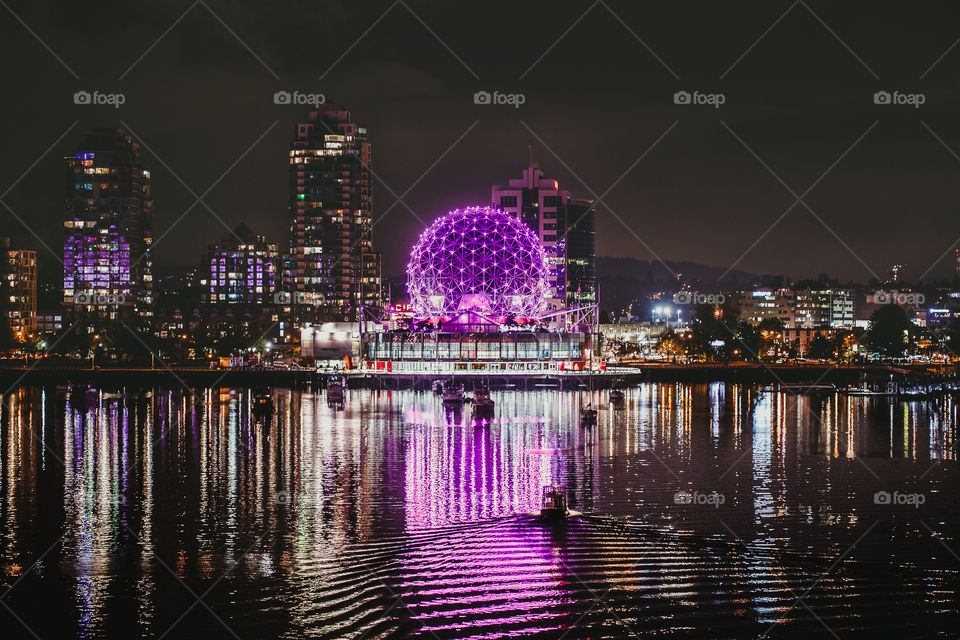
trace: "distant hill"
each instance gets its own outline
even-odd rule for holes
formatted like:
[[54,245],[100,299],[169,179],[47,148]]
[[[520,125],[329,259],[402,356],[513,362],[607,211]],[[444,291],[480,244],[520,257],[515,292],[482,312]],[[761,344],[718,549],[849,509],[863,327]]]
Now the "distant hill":
[[[624,309],[633,301],[646,299],[650,293],[667,290],[676,291],[685,283],[705,293],[751,286],[762,279],[756,274],[738,270],[730,271],[725,277],[726,267],[713,267],[689,261],[666,261],[665,265],[659,262],[617,257],[597,257],[596,262],[601,308],[614,311]],[[724,280],[718,282],[722,275]]]

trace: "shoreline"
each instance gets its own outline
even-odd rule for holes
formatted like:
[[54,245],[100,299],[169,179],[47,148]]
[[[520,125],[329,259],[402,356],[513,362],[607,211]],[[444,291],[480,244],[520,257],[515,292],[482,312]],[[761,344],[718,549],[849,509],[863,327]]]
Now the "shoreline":
[[[404,374],[356,370],[343,372],[351,387],[375,389],[430,389],[434,381],[454,379],[470,388],[481,379],[495,389],[539,390],[544,389],[582,389],[592,387],[599,389],[630,387],[649,382],[672,383],[699,383],[722,382],[740,384],[804,383],[853,387],[862,383],[881,384],[891,381],[930,384],[946,379],[957,379],[954,367],[935,367],[928,365],[909,365],[901,367],[882,365],[765,365],[757,363],[725,364],[721,363],[677,364],[650,363],[638,366],[612,368],[602,372],[527,372],[488,374],[473,374],[467,371],[450,374]],[[163,385],[265,387],[322,387],[331,373],[311,370],[165,368],[55,367],[0,367],[0,388],[9,391],[21,385],[86,384],[117,387]]]

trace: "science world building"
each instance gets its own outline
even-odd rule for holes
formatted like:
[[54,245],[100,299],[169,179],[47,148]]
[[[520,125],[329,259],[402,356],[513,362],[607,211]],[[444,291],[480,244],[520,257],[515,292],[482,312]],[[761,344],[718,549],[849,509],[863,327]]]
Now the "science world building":
[[443,375],[465,373],[492,374],[588,371],[602,366],[594,360],[595,347],[596,305],[550,310],[548,303],[548,271],[543,247],[534,232],[517,218],[492,207],[470,207],[449,212],[424,230],[412,250],[406,270],[410,309],[365,310],[361,326],[361,368],[373,372]]

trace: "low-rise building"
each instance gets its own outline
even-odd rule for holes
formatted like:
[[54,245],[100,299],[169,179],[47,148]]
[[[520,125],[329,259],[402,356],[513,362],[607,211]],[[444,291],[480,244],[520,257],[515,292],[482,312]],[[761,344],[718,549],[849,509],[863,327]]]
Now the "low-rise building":
[[772,319],[780,320],[787,327],[795,327],[794,294],[790,289],[781,289],[760,288],[750,291],[740,292],[737,297],[740,319],[751,324],[759,324],[765,320]]
[[783,331],[783,345],[789,348],[791,347],[795,349],[798,356],[807,358],[810,344],[818,335],[828,340],[832,340],[838,332],[834,329],[824,328],[788,328]]
[[200,276],[201,300],[208,304],[265,304],[273,302],[273,294],[278,290],[278,267],[279,255],[277,245],[269,243],[264,236],[254,234],[246,224],[241,224],[237,229],[209,248]]
[[632,323],[600,324],[598,328],[605,342],[619,342],[629,344],[646,345],[656,343],[669,326],[664,323],[646,323],[634,322]]
[[63,314],[62,310],[40,310],[37,315],[37,334],[51,334],[59,332],[63,327]]

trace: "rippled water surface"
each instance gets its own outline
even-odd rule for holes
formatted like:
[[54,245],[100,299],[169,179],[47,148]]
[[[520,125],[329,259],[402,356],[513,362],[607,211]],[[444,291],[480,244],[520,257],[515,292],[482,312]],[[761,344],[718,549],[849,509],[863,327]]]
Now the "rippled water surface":
[[[479,428],[469,422],[470,410],[447,414],[432,393],[351,390],[343,407],[329,407],[323,394],[275,388],[276,413],[266,421],[249,416],[249,392],[238,388],[92,394],[78,411],[57,388],[23,388],[3,397],[0,472],[0,638],[500,638],[676,638],[960,638],[960,519],[955,406],[951,401],[905,403],[878,397],[796,396],[715,385],[648,385],[628,391],[625,407],[612,408],[598,391],[599,425],[582,429],[576,415],[587,394],[551,391],[494,393],[496,418]],[[544,484],[563,484],[578,517],[552,525],[534,518]]]

